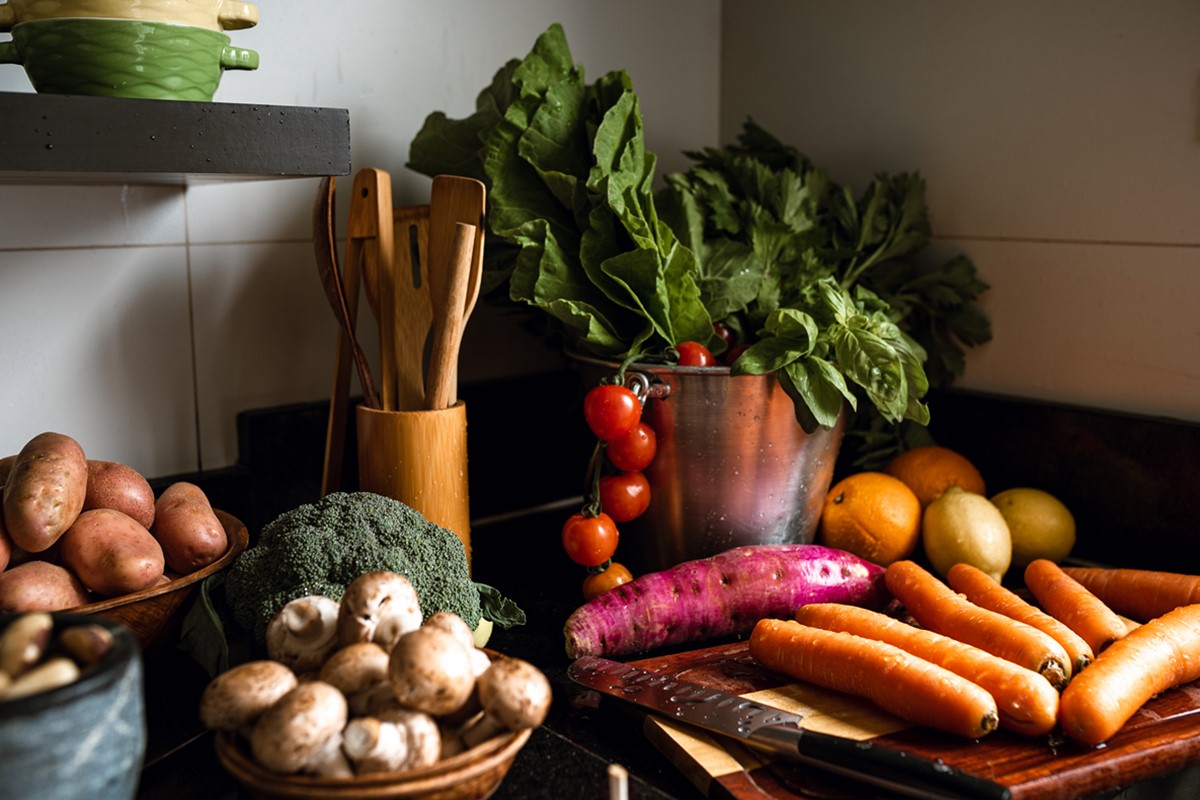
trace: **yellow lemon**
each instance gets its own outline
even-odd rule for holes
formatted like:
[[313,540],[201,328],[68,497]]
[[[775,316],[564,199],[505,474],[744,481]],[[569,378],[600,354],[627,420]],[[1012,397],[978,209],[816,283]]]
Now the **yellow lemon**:
[[1008,526],[1002,514],[985,496],[953,486],[926,507],[922,521],[922,540],[925,553],[933,569],[943,577],[955,563],[965,562],[1000,580],[1008,569],[1012,558],[1012,541]]
[[1076,542],[1076,527],[1074,517],[1064,504],[1051,494],[1040,489],[1022,487],[1005,490],[990,499],[1003,516],[1009,528],[1012,544],[1012,566],[1022,569],[1035,559],[1043,558],[1058,563],[1067,557]]

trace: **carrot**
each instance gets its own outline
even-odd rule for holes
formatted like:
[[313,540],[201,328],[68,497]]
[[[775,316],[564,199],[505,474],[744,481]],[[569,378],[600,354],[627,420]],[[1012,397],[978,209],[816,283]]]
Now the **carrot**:
[[1101,652],[1090,666],[1070,683],[1060,698],[1060,725],[1068,737],[1085,744],[1096,745],[1108,740],[1150,699],[1159,693],[1200,678],[1200,603],[1180,607],[1133,630]]
[[973,603],[1030,625],[1046,633],[1059,642],[1067,653],[1072,674],[1077,673],[1088,665],[1094,657],[1094,653],[1086,641],[1062,622],[1043,610],[1025,601],[1022,597],[1006,588],[988,574],[969,564],[960,562],[951,567],[946,576],[949,586]]
[[890,644],[846,633],[818,629],[791,620],[763,619],[756,624],[750,636],[749,649],[753,658],[767,668],[806,682],[866,699],[888,712],[907,721],[973,739],[981,737],[998,727],[998,713],[995,701],[987,691],[966,679]]
[[1089,644],[1095,654],[1099,654],[1113,642],[1125,636],[1128,630],[1124,621],[1097,597],[1068,575],[1054,562],[1047,559],[1036,559],[1027,566],[1024,574],[1025,584],[1043,609],[1073,630]]
[[563,624],[568,657],[630,654],[676,644],[749,632],[760,618],[789,618],[797,607],[809,602],[834,601],[881,608],[889,599],[883,583],[883,568],[845,551],[812,544],[752,545],[734,548],[707,558],[684,562],[661,572],[647,573],[598,596],[576,609]]
[[1178,573],[1124,568],[1120,569],[1063,567],[1063,571],[1099,598],[1114,612],[1143,623],[1185,605],[1200,603],[1200,576]]
[[1023,735],[1037,736],[1049,733],[1057,723],[1059,696],[1055,688],[1037,673],[975,647],[931,631],[918,628],[879,612],[843,604],[819,603],[801,607],[796,614],[796,620],[803,624],[832,631],[840,631],[891,644],[911,654],[944,668],[982,687],[995,699],[999,716],[999,727]]
[[973,604],[913,561],[898,561],[886,568],[885,579],[888,589],[906,608],[909,614],[923,627],[972,645],[1041,674],[1057,689],[1065,686],[1070,676],[1070,658],[1060,644],[1047,634],[1027,624]]

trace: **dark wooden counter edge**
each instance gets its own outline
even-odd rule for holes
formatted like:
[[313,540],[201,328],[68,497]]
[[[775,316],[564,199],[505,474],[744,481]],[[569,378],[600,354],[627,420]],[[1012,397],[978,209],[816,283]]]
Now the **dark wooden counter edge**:
[[255,104],[176,101],[0,92],[0,183],[51,182],[185,183],[190,181],[345,175],[350,172],[350,125],[348,109]]

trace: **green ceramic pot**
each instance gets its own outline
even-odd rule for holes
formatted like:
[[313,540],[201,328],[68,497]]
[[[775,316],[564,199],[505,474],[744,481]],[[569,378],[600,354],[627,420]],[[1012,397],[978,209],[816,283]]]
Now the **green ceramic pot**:
[[256,51],[232,47],[227,34],[203,27],[131,20],[91,19],[41,19],[14,25],[11,42],[0,42],[0,63],[20,64],[38,93],[197,101],[211,101],[225,69],[254,70],[260,62]]

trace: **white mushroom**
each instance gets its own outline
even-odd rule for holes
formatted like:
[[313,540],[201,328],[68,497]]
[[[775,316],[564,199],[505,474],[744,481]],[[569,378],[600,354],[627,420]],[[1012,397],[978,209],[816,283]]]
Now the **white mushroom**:
[[306,773],[323,777],[345,778],[354,776],[354,770],[343,749],[343,732],[339,731],[329,736],[326,740],[306,761],[302,769]]
[[242,731],[297,685],[296,675],[286,666],[276,661],[258,660],[239,664],[218,675],[209,682],[201,696],[199,714],[202,723],[211,730]]
[[352,719],[344,731],[343,748],[358,774],[414,769],[435,764],[441,755],[441,735],[436,723],[429,715],[419,712],[392,709],[387,718],[365,717]]
[[264,767],[277,773],[290,774],[307,769],[318,762],[329,739],[342,731],[346,726],[348,715],[347,703],[340,691],[323,681],[314,680],[300,683],[265,711],[254,726],[251,736],[251,751],[256,761]]
[[473,747],[499,733],[537,727],[543,722],[548,712],[552,696],[549,681],[539,669],[529,662],[514,657],[502,657],[494,662],[478,679],[477,692],[485,714],[463,729],[462,738],[467,747]]
[[377,707],[393,699],[389,678],[389,654],[379,645],[373,642],[358,642],[335,651],[322,666],[319,673],[319,679],[331,684],[346,696],[351,716],[369,715]]
[[282,663],[297,672],[304,672],[318,669],[337,645],[337,623],[339,604],[330,598],[312,595],[289,601],[269,622],[266,632],[266,646],[268,657]]
[[451,634],[437,627],[425,626],[403,635],[391,651],[389,663],[389,675],[394,697],[403,706],[435,716],[451,714],[459,709],[470,699],[475,682],[469,651]]
[[421,626],[423,616],[415,589],[406,577],[390,571],[371,571],[358,576],[347,587],[341,601],[338,623],[338,638],[341,646],[364,641],[376,642],[389,651],[401,636]]
[[0,670],[15,679],[38,663],[49,646],[54,625],[52,615],[44,612],[28,612],[17,616],[4,630],[0,638]]

